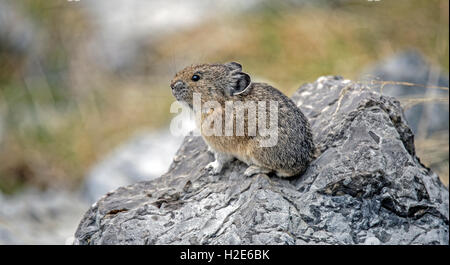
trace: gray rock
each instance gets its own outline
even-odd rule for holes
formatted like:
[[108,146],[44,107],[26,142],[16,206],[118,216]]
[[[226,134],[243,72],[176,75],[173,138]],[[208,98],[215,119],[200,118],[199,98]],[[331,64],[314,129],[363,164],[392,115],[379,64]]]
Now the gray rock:
[[213,158],[202,139],[194,136],[186,137],[167,173],[159,178],[120,188],[105,195],[86,212],[75,234],[74,244],[448,244],[448,191],[433,172],[422,165],[415,155],[414,136],[406,123],[400,104],[396,99],[382,96],[361,84],[335,77],[321,77],[315,82],[303,86],[292,96],[310,120],[318,150],[318,156],[303,175],[289,180],[261,174],[246,179],[242,174],[247,166],[236,160],[219,176],[211,176],[204,168]]
[[151,180],[160,176],[165,172],[172,161],[172,157],[176,152],[184,137],[172,136],[168,130],[162,130],[154,133],[140,133],[135,136],[112,152],[102,161],[95,166],[86,177],[82,186],[82,193],[87,200],[92,203],[98,200],[102,195],[119,187],[145,180]]
[[[419,52],[412,50],[408,50],[396,54],[383,60],[366,70],[364,76],[386,81],[405,82],[418,85],[414,86],[406,85],[385,85],[382,92],[386,95],[398,98],[402,102],[404,98],[406,104],[408,100],[426,98],[448,98],[448,90],[433,88],[437,86],[444,87],[449,87],[449,81],[448,73],[444,73],[437,67],[428,63],[424,57]],[[421,133],[424,138],[435,132],[440,131],[448,131],[449,127],[449,107],[448,102],[430,101],[430,103],[422,103],[412,105],[405,110],[405,115],[410,127],[415,135]]]

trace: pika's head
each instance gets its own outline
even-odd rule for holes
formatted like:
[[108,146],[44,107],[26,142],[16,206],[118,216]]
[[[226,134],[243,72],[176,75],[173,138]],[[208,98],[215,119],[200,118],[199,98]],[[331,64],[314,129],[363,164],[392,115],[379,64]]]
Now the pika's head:
[[189,66],[177,73],[171,83],[172,93],[178,101],[186,103],[192,107],[193,95],[195,93],[200,93],[203,100],[215,100],[220,102],[224,100],[229,100],[238,95],[240,95],[249,91],[251,80],[250,76],[246,73],[242,72],[242,67],[239,63],[233,62],[223,64],[206,64]]

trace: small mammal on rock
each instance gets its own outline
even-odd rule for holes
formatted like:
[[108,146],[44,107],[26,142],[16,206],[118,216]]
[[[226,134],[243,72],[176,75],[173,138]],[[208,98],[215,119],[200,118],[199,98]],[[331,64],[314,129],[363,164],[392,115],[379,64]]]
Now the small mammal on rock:
[[[220,173],[226,164],[236,158],[242,161],[248,165],[244,175],[249,176],[260,173],[266,173],[275,172],[278,177],[290,177],[304,172],[313,158],[314,148],[313,139],[309,123],[305,116],[292,100],[275,88],[267,84],[251,82],[250,76],[242,71],[242,66],[234,61],[226,64],[205,64],[189,66],[177,73],[171,83],[172,93],[178,101],[187,104],[195,113],[200,111],[201,120],[202,124],[209,119],[218,120],[222,123],[219,127],[220,133],[215,135],[205,133],[205,127],[199,126],[202,136],[215,156],[215,161],[207,165],[207,169],[212,169],[214,174]],[[230,116],[226,114],[227,102],[236,103],[241,102],[245,104],[255,102],[255,106],[259,107],[258,102],[270,103],[277,103],[278,124],[276,130],[277,135],[276,144],[272,146],[261,146],[261,140],[267,139],[267,135],[261,135],[261,127],[256,128],[256,135],[248,123],[256,118],[250,114],[250,107],[244,113],[244,129],[243,134],[237,134],[237,110]],[[196,95],[201,95],[200,103],[217,102],[214,111],[199,109],[194,106],[194,99]],[[232,129],[232,135],[223,132],[226,122],[233,119],[232,124],[236,124]],[[267,122],[272,110],[267,107],[265,118]],[[264,109],[258,109],[256,116],[264,114]],[[256,117],[257,123],[263,122]]]

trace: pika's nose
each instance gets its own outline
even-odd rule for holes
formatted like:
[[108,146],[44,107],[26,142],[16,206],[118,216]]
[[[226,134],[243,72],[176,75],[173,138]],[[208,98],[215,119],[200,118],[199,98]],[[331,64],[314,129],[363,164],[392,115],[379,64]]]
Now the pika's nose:
[[171,85],[172,90],[178,90],[182,89],[185,85],[183,81],[179,80],[174,83],[172,84]]

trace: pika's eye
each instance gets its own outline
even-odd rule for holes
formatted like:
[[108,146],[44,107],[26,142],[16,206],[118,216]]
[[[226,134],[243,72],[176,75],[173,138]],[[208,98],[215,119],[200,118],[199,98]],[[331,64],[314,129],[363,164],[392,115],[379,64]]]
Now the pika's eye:
[[200,76],[196,74],[194,74],[191,78],[191,80],[196,82],[196,81],[200,80]]

